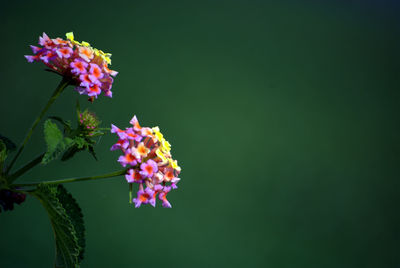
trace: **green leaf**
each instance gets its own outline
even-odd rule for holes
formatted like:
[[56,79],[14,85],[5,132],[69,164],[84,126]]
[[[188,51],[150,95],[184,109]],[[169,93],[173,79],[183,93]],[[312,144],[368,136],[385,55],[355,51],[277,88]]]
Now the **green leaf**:
[[80,248],[79,261],[83,260],[84,256],[85,242],[85,228],[84,224],[82,211],[75,199],[73,197],[66,189],[63,185],[59,184],[57,191],[57,196],[59,200],[62,204],[67,213],[70,218],[75,229],[76,235],[78,240],[78,244]]
[[77,136],[73,138],[73,143],[64,153],[61,159],[63,161],[69,160],[71,158],[78,152],[82,151],[86,149],[88,145],[87,141],[84,138]]
[[47,146],[47,150],[42,160],[42,164],[46,164],[53,160],[54,160],[73,144],[73,140],[69,138],[64,138],[64,137],[62,133],[55,123],[51,122],[51,120],[46,120],[44,128],[44,133],[45,139]]
[[0,139],[5,145],[8,151],[14,151],[16,149],[16,145],[8,138],[0,134]]
[[63,120],[61,117],[55,116],[51,116],[48,118],[50,118],[59,122],[64,126],[64,131],[69,134],[71,131],[72,130],[71,123],[68,121]]
[[77,118],[79,118],[81,111],[79,101],[77,98],[76,106],[76,110]]
[[6,160],[7,154],[7,148],[5,144],[1,139],[0,142],[0,162],[4,162],[5,158]]
[[96,154],[94,150],[94,147],[91,145],[90,144],[88,151],[89,149],[89,151],[96,161],[98,161]]
[[69,147],[64,153],[61,158],[61,161],[65,161],[70,159],[71,158],[78,152],[83,150],[84,149],[79,149],[76,145],[75,143],[74,145]]
[[89,151],[89,153],[96,159],[94,160],[98,160],[95,153],[93,145],[96,143],[92,140],[88,138],[84,138],[79,136],[77,136],[73,138],[73,144],[69,146],[67,150],[64,153],[61,159],[63,161],[65,161],[71,158],[78,152],[85,150]]
[[40,184],[34,192],[32,192],[32,195],[39,199],[39,200],[46,210],[48,214],[55,235],[56,253],[55,267],[62,268],[79,267],[79,263],[83,258],[83,253],[85,245],[84,226],[82,212],[74,198],[70,195],[64,187],[60,185],[58,186]]
[[7,148],[4,142],[0,139],[0,174],[1,174],[3,170],[3,166],[4,162],[7,157]]
[[45,155],[43,158],[42,163],[45,164],[52,160],[56,158],[58,150],[59,151],[60,151],[60,147],[62,143],[64,138],[62,133],[59,129],[55,123],[51,122],[51,120],[46,120],[44,126],[44,136],[47,146],[47,150]]
[[86,147],[87,145],[88,147],[88,143],[85,138],[83,138],[78,136],[74,138],[74,141],[78,149],[85,149]]

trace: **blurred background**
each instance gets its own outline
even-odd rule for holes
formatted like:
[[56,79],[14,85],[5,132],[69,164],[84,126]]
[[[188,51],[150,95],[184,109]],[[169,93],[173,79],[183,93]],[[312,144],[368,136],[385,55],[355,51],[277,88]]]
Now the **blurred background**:
[[[73,31],[77,40],[90,42],[93,46],[113,54],[111,68],[120,71],[114,82],[112,99],[101,96],[92,104],[69,87],[47,114],[74,119],[76,99],[99,116],[106,128],[112,123],[122,128],[128,127],[130,118],[136,114],[142,126],[158,126],[172,145],[172,153],[183,169],[179,188],[168,195],[173,209],[146,206],[136,209],[128,203],[128,185],[123,177],[65,185],[80,204],[85,216],[87,241],[86,255],[81,267],[308,267],[400,267],[399,226],[400,122],[399,118],[400,6],[396,1],[217,1],[136,1],[61,1],[44,3],[36,1],[10,1],[2,4],[0,24],[2,60],[0,67],[1,89],[0,108],[1,118],[0,133],[19,143],[59,82],[57,75],[43,71],[44,64],[28,64],[23,56],[31,53],[29,46],[37,44],[38,37],[45,31],[51,38],[63,37],[66,32]],[[51,227],[45,211],[36,199],[30,198],[13,211],[0,214],[0,268],[53,267],[54,243]],[[108,151],[117,138],[109,133],[97,144],[98,162],[84,151],[69,162],[54,161],[47,166],[39,166],[18,180],[24,182],[102,174],[121,169],[117,159],[120,153]],[[40,126],[15,166],[19,167],[46,149]]]

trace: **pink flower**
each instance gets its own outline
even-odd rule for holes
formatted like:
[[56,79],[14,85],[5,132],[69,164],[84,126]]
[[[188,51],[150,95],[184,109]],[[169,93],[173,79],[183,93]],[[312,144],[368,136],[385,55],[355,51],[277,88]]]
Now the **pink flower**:
[[127,172],[129,173],[125,175],[125,177],[128,183],[132,183],[134,182],[139,183],[143,183],[143,180],[141,175],[140,174],[140,173],[133,169],[131,169]]
[[119,156],[118,162],[120,162],[123,167],[124,167],[129,164],[129,165],[134,166],[137,164],[137,160],[133,154],[131,153],[131,149],[127,149],[125,155]]
[[[147,187],[143,192],[143,189],[139,189],[139,190],[137,193],[137,198],[134,198],[133,201],[135,203],[135,207],[137,208],[141,206],[141,204],[145,204],[150,203],[154,208],[155,204],[155,198],[153,198],[154,192],[153,190]],[[143,188],[142,186],[141,188]]]
[[75,59],[74,61],[70,63],[70,67],[72,68],[71,73],[76,74],[74,75],[86,74],[87,72],[86,67],[87,69],[88,64],[85,62],[79,59]]
[[109,149],[112,151],[119,149],[123,150],[127,149],[129,145],[129,141],[127,140],[122,139],[120,140]]
[[143,138],[143,137],[132,129],[130,128],[128,128],[125,133],[126,133],[128,139],[138,141],[136,142],[140,142]]
[[39,45],[43,46],[48,49],[52,48],[53,44],[53,41],[46,35],[48,34],[43,33],[43,37],[39,37]]
[[97,81],[102,78],[103,78],[104,74],[103,75],[102,71],[98,65],[94,63],[90,63],[90,69],[89,71],[91,80],[93,81]]
[[67,58],[71,57],[71,56],[73,52],[73,50],[69,47],[62,47],[58,49],[56,49],[56,51],[57,55],[61,58]]
[[86,74],[81,74],[79,77],[80,83],[80,87],[88,88],[89,87],[93,84],[92,80],[90,78],[89,74],[85,73]]
[[125,139],[127,138],[127,134],[125,132],[114,125],[112,123],[111,128],[111,133],[117,133],[117,135],[118,135],[120,139]]
[[30,45],[32,46],[30,46],[31,48],[33,53],[35,54],[42,50],[42,48]]
[[53,51],[49,50],[50,51],[44,51],[40,57],[39,55],[40,60],[41,60],[46,64],[50,62],[48,61],[53,61],[57,58],[57,54]]
[[104,66],[103,64],[103,69],[106,73],[110,74],[110,75],[115,77],[118,73],[117,71],[111,70],[107,67],[107,64],[105,64]]
[[164,186],[158,185],[154,185],[152,189],[153,190],[153,194],[150,200],[149,201],[150,205],[151,204],[154,208],[156,204],[156,200],[157,194],[158,194],[162,191],[163,187]]
[[80,47],[82,46],[78,47],[78,51],[79,51],[78,53],[81,58],[88,62],[90,62],[90,60],[94,58],[94,53],[91,48],[85,47]]
[[140,166],[141,169],[140,174],[145,177],[150,178],[158,171],[157,163],[156,162],[152,160],[148,160],[146,163],[142,163]]
[[33,63],[31,62],[37,61],[40,59],[38,58],[40,57],[36,56],[25,55],[24,57],[26,58],[28,62]]
[[141,131],[141,135],[144,136],[152,136],[153,134],[152,130],[150,129],[152,128],[144,127],[139,131]]
[[164,181],[168,181],[169,182],[173,179],[175,178],[174,171],[174,169],[170,168],[166,168],[164,171]]
[[109,90],[105,90],[104,93],[106,96],[111,98],[112,96],[112,92]]
[[136,114],[130,121],[130,122],[133,126],[133,129],[136,131],[140,131],[141,129],[141,127],[137,119]]
[[34,55],[26,55],[27,62],[41,61],[49,68],[65,77],[70,78],[72,84],[76,86],[76,90],[81,94],[85,94],[89,96],[91,101],[103,92],[107,97],[112,97],[111,89],[113,82],[112,76],[116,76],[118,72],[109,69],[107,64],[111,64],[110,54],[105,53],[92,47],[86,42],[80,43],[74,40],[72,33],[67,33],[67,41],[60,38],[51,39],[43,32],[43,36],[39,38],[39,45],[43,47],[30,46]]
[[[132,151],[135,156],[137,159],[141,159],[146,158],[150,151],[149,147],[148,149],[143,142],[141,142],[134,148],[132,148]],[[151,160],[148,161],[151,161],[155,163],[155,162]],[[154,165],[157,167],[157,164]]]
[[162,202],[162,206],[165,207],[171,208],[172,207],[170,203],[167,199],[166,197],[167,193],[171,190],[171,187],[166,187],[168,186],[164,187],[162,191],[159,195],[159,198]]
[[[139,183],[139,189],[137,193],[137,197],[133,199],[135,207],[139,207],[143,204],[150,204],[155,207],[157,194],[162,203],[163,207],[172,207],[165,195],[173,189],[177,189],[177,185],[180,180],[179,176],[181,169],[177,164],[177,161],[172,159],[170,151],[171,145],[165,140],[158,127],[153,128],[141,127],[135,115],[131,120],[132,127],[122,130],[111,124],[111,132],[118,135],[118,142],[112,146],[110,150],[115,150],[120,149],[123,153],[118,160],[124,167],[128,166],[128,170],[125,178],[128,183]],[[146,190],[143,190],[143,185],[146,185]]]
[[87,88],[88,96],[93,96],[97,98],[97,94],[98,96],[101,92],[101,91],[100,87],[96,84],[95,84],[91,86],[90,86]]
[[171,185],[172,189],[177,189],[177,187],[178,189],[177,184],[180,180],[180,178],[176,178],[176,177],[171,180]]

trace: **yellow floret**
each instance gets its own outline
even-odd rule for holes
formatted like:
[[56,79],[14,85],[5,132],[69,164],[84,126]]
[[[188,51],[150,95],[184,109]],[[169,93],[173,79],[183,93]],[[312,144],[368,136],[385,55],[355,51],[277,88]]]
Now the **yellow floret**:
[[163,162],[167,162],[167,159],[164,155],[160,149],[158,149],[156,150],[156,154]]
[[111,54],[109,53],[105,53],[101,50],[94,48],[94,51],[96,55],[97,56],[101,57],[106,63],[107,61],[107,64],[111,64],[111,58],[110,60]]
[[[96,56],[100,56],[107,64],[111,64],[111,55],[110,53],[106,53],[101,50],[95,48],[91,48],[93,49]],[[66,38],[73,44],[79,46],[90,47],[90,43],[83,41],[81,43],[75,40],[74,41],[74,36],[73,32],[69,32],[67,33],[66,34]]]
[[171,147],[170,143],[163,138],[161,142],[161,146],[162,150],[166,153],[169,153],[171,149]]
[[[102,55],[101,56],[103,59],[104,60],[108,63],[106,64],[111,64],[111,59],[109,57]],[[109,55],[111,55],[110,53]]]
[[82,41],[82,43],[81,44],[85,47],[90,47],[90,44],[88,42]]
[[157,135],[157,134],[162,136],[162,135],[158,126],[152,128],[153,132]]
[[158,127],[157,127],[152,128],[152,129],[158,141],[160,141],[161,145],[161,150],[166,153],[169,153],[171,148],[171,146],[169,142],[165,140],[162,133],[160,131]]
[[66,33],[66,38],[71,41],[75,40],[74,39],[74,35],[73,32],[70,32]]
[[164,139],[163,136],[164,135],[160,132],[158,127],[156,127],[151,130],[153,130],[156,137],[160,142]]
[[79,42],[74,40],[74,36],[73,32],[69,32],[67,33],[66,34],[66,38],[74,45],[81,45]]
[[171,167],[180,172],[181,170],[182,169],[178,166],[177,161],[177,160],[168,159],[169,163],[171,166]]

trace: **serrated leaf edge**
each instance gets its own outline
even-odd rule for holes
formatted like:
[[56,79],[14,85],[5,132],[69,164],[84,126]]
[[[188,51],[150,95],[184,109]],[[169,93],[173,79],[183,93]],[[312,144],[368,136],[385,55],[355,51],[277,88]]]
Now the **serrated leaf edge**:
[[[64,268],[63,266],[57,266],[57,262],[58,246],[60,242],[61,242],[64,249],[61,253],[65,263],[67,264],[67,257],[63,252],[69,251],[68,247],[62,239],[57,239],[63,232],[54,222],[54,211],[60,210],[65,217],[64,221],[61,225],[66,227],[70,231],[74,245],[75,250],[72,252],[70,254],[72,258],[70,258],[70,263],[74,264],[75,268],[79,268],[79,256],[81,248],[78,242],[78,238],[74,227],[71,220],[62,204],[57,197],[57,190],[55,186],[50,186],[39,184],[37,190],[30,193],[38,199],[45,209],[49,217],[53,232],[55,241],[56,248],[55,266],[57,268]],[[51,202],[47,202],[53,211],[53,212],[49,211],[48,206],[43,202],[43,198],[38,190],[44,189],[43,188],[51,192],[53,198]],[[58,208],[54,205],[54,201],[58,202],[59,206]],[[65,267],[66,268],[70,267]]]

